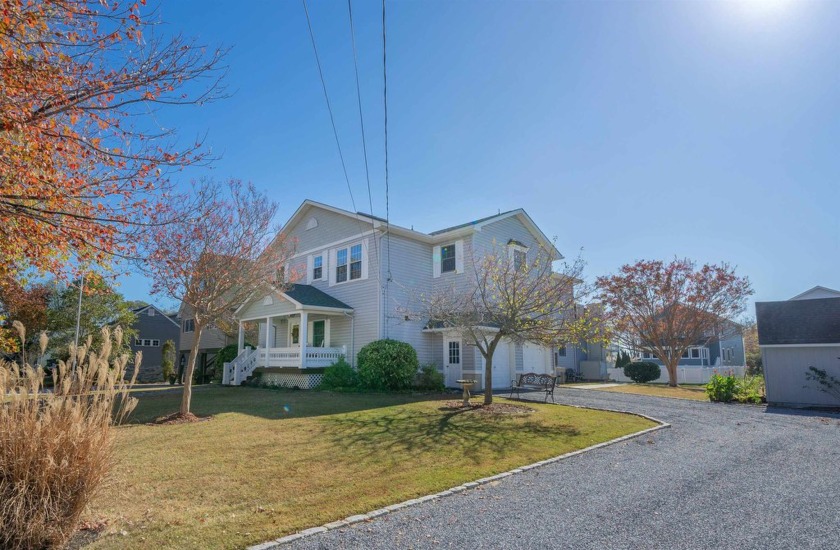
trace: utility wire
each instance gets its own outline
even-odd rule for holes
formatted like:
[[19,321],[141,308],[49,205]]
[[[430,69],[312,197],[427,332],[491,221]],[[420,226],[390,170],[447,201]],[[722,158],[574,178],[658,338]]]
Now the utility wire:
[[348,0],[348,8],[351,38],[352,45],[356,87],[360,122],[363,150],[366,177],[369,200],[370,215],[374,214],[373,208],[368,159],[366,144],[365,128],[364,123],[360,88],[360,84],[354,28],[352,10],[352,0]]
[[357,212],[352,190],[350,183],[348,174],[336,127],[333,112],[329,98],[325,81],[316,44],[306,0],[302,0],[302,2],[306,16],[309,33],[315,56],[317,66],[327,106],[335,140],[337,146],[344,175],[350,195],[353,211]]
[[387,265],[388,271],[387,281],[391,280],[391,275],[390,232],[390,216],[389,193],[388,149],[388,120],[387,97],[387,72],[386,39],[386,1],[382,0],[382,31],[383,53],[383,85],[384,121],[384,156],[386,203],[386,222],[388,257],[388,261]]
[[[361,97],[356,45],[352,9],[352,0],[348,0],[348,9],[351,39],[352,45],[356,87],[363,149],[366,179],[369,201],[370,215],[374,216],[374,211],[372,203],[372,197],[366,139]],[[379,255],[377,239],[374,233],[373,240],[375,253],[377,258],[377,262],[381,262],[381,258]],[[381,269],[377,269],[377,280],[381,282]]]

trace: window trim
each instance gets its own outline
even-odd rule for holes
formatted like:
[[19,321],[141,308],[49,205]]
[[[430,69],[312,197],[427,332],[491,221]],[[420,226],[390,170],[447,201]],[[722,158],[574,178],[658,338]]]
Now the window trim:
[[[329,250],[329,261],[331,265],[329,268],[329,286],[339,285],[368,279],[368,268],[369,254],[366,240],[351,242]],[[359,260],[353,261],[353,249],[358,247],[359,251]],[[358,277],[353,277],[353,268],[354,264],[358,264]],[[345,268],[345,273],[344,278],[340,281],[339,272],[340,268]],[[345,255],[344,263],[340,263],[339,256],[343,252]]]
[[[311,281],[319,281],[323,280],[324,276],[324,267],[323,254],[313,255]],[[315,274],[317,269],[320,269],[320,274],[316,278]],[[320,265],[316,265],[319,260],[320,260]]]
[[[457,248],[455,242],[440,246],[440,272],[442,276],[445,273],[457,273]],[[448,249],[451,248],[452,252],[452,258],[444,258],[444,249]],[[452,264],[452,269],[445,269],[444,267],[445,263],[443,262],[451,260]]]
[[[458,340],[449,340],[447,349],[448,353],[448,365],[461,365],[461,342]],[[453,351],[454,353],[455,361],[453,361]]]

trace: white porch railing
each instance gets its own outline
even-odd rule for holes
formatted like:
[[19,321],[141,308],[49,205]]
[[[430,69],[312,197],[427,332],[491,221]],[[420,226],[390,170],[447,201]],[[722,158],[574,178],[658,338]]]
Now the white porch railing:
[[246,347],[233,361],[224,363],[223,368],[223,379],[222,383],[225,385],[239,385],[257,368],[257,351]]
[[[346,356],[346,346],[339,347],[306,347],[305,360],[303,364],[303,368],[308,368],[327,367],[338,361],[340,357]],[[268,349],[268,367],[301,367],[300,347],[277,347]],[[256,355],[258,355],[257,364],[262,367],[266,365],[266,348],[258,348]]]

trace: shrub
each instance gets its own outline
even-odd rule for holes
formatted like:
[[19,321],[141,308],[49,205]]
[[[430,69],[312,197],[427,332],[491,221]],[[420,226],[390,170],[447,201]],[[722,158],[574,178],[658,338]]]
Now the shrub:
[[411,387],[419,366],[416,352],[410,344],[390,339],[384,339],[369,343],[358,352],[359,378],[362,385],[370,389],[385,390],[403,390]]
[[[98,352],[91,350],[91,338],[77,348],[71,344],[70,353],[79,359],[75,369],[60,360],[54,374],[55,384],[53,392],[43,392],[44,370],[40,365],[32,366],[0,361],[0,396],[4,396],[0,413],[0,549],[62,548],[77,528],[80,516],[112,466],[112,425],[121,422],[138,402],[128,393],[139,371],[142,355],[137,353],[131,380],[125,379],[129,356],[123,353],[108,364],[112,349],[122,343],[122,329],[116,328],[112,333],[107,327],[102,329],[102,345]],[[43,335],[40,342],[42,355],[48,343]]]
[[737,380],[735,376],[727,375],[726,376],[715,373],[712,376],[706,386],[706,392],[709,397],[710,401],[717,402],[731,402],[734,398],[737,387]]
[[623,369],[632,362],[632,360],[628,352],[621,350],[618,354],[616,359],[615,368],[619,368]]
[[[224,363],[233,361],[238,355],[238,344],[230,344],[220,349],[215,358],[215,369],[213,375],[213,381],[217,383],[221,383],[223,378],[223,367]],[[254,346],[247,342],[245,342],[244,346],[254,348]]]
[[420,373],[416,376],[416,387],[421,390],[428,391],[443,391],[445,387],[443,374],[439,372],[437,365],[431,363],[422,366]]
[[357,388],[359,385],[359,375],[342,356],[338,361],[325,369],[322,379],[318,389],[327,390],[346,389]]
[[645,383],[650,382],[659,378],[661,374],[661,370],[658,364],[650,362],[632,362],[624,367],[624,374],[634,382],[637,383]]
[[746,375],[737,381],[734,399],[738,402],[743,403],[760,403],[765,399],[763,377],[759,376],[750,376]]
[[162,361],[161,365],[162,369],[162,375],[164,382],[170,381],[170,380],[174,373],[174,366],[175,346],[173,340],[167,340],[164,344],[162,350]]

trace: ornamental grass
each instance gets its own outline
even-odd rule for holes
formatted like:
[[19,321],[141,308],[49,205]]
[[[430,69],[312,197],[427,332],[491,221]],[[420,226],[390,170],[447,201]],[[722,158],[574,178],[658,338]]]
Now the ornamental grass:
[[[126,378],[130,356],[118,353],[123,336],[119,326],[112,331],[107,327],[102,329],[101,345],[98,350],[92,348],[92,339],[77,347],[71,345],[68,362],[60,361],[52,372],[53,388],[46,388],[47,373],[41,364],[48,344],[46,334],[39,337],[41,361],[32,366],[23,357],[19,363],[0,360],[0,549],[25,549],[58,548],[66,544],[78,527],[81,514],[107,475],[113,463],[113,426],[120,423],[136,406],[136,399],[128,395],[136,379],[141,359],[140,352],[135,358],[131,378]],[[16,321],[15,325],[22,342],[26,341],[25,328]]]

